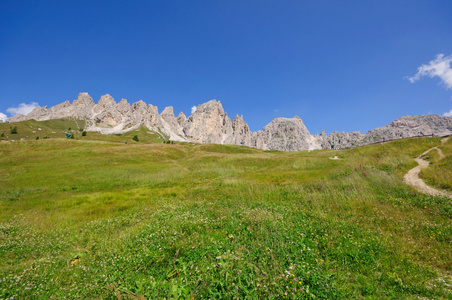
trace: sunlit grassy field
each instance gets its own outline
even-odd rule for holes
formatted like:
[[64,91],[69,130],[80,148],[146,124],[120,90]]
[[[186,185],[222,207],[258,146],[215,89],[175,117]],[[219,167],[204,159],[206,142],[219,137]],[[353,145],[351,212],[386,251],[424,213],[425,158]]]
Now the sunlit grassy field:
[[[56,138],[0,143],[0,299],[15,299],[255,299],[452,299],[452,199],[421,195],[403,183],[403,174],[416,165],[413,158],[430,148],[441,144],[440,139],[432,138],[399,141],[349,150],[287,153],[271,152],[236,146],[149,143],[156,137],[148,137],[149,142],[127,143],[110,136],[101,141],[82,139],[68,140]],[[328,159],[336,154],[341,160]]]

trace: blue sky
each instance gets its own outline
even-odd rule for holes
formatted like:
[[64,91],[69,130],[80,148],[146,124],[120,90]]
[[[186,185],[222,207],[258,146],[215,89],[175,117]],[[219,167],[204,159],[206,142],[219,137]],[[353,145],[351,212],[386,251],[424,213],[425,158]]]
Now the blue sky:
[[173,106],[176,114],[182,111],[189,116],[191,107],[215,99],[220,100],[231,119],[237,114],[242,114],[252,130],[257,131],[277,117],[300,116],[311,133],[339,131],[366,131],[384,125],[404,115],[443,114],[452,110],[452,73],[450,69],[452,50],[452,1],[396,1],[346,1],[170,1],[4,1],[0,1],[0,112],[8,116],[33,103],[50,107],[64,101],[76,99],[79,92],[88,92],[97,103],[101,95],[109,93],[118,101],[125,97],[130,103],[140,100],[158,106],[160,112],[167,106]]

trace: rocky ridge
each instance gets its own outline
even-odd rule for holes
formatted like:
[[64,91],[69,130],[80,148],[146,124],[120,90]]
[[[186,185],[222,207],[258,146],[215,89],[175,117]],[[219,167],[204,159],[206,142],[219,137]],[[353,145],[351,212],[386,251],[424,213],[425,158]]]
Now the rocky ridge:
[[174,141],[242,145],[267,150],[295,151],[321,149],[338,149],[349,148],[379,142],[402,138],[427,135],[444,136],[452,134],[452,118],[438,115],[412,116],[404,116],[383,127],[372,130],[364,134],[357,132],[332,132],[329,136],[322,130],[321,135],[311,135],[301,119],[297,115],[293,118],[277,118],[272,121],[261,130],[256,132],[251,132],[248,125],[241,116],[236,115],[232,121],[224,110],[220,101],[212,100],[198,106],[190,116],[186,117],[181,111],[176,118],[172,106],[166,107],[159,115],[158,108],[141,100],[132,104],[123,99],[118,103],[108,94],[102,96],[96,104],[87,93],[80,93],[77,99],[72,102],[66,101],[50,108],[45,107],[37,107],[26,116],[19,114],[8,119],[10,123],[32,119],[39,121],[64,118],[85,119],[87,126],[86,130],[99,132],[104,134],[123,133],[144,126],[166,138]]

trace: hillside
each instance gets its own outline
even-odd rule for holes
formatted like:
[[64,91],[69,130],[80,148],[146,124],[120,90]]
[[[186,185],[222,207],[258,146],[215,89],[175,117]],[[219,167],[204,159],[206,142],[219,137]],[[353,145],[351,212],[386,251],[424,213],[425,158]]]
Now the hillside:
[[[450,299],[452,279],[452,199],[422,195],[403,183],[403,174],[416,165],[413,158],[428,149],[438,145],[449,158],[452,154],[450,144],[442,145],[439,138],[410,139],[340,151],[285,152],[260,150],[248,147],[210,144],[194,145],[190,143],[166,144],[149,139],[145,141],[124,143],[125,136],[98,135],[105,140],[96,141],[91,131],[84,137],[66,140],[63,135],[69,124],[60,124],[60,132],[55,131],[57,125],[43,122],[27,121],[18,123],[18,134],[28,135],[29,140],[0,143],[0,298],[114,299],[244,299],[363,299]],[[35,139],[32,134],[47,130],[57,132],[49,139]],[[76,132],[84,126],[76,123],[71,129]]]

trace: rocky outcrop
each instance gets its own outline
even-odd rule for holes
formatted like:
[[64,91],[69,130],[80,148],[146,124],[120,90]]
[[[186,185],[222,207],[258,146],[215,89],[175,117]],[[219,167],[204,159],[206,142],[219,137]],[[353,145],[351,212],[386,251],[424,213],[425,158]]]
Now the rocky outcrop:
[[176,120],[181,127],[181,128],[183,127],[185,123],[187,118],[186,117],[184,113],[182,112],[180,112],[176,119]]
[[321,149],[344,149],[379,142],[402,138],[429,135],[443,136],[452,134],[452,118],[438,115],[414,116],[405,116],[385,126],[370,131],[364,134],[357,132],[333,132],[328,136],[323,129],[320,135],[311,135],[301,119],[297,116],[293,118],[277,118],[272,121],[261,130],[256,132],[252,132],[242,116],[236,115],[232,122],[224,110],[220,101],[212,100],[197,106],[196,110],[187,118],[182,112],[175,118],[173,107],[166,107],[159,115],[157,107],[140,100],[130,105],[125,98],[118,103],[108,94],[102,96],[96,105],[88,93],[80,93],[77,99],[72,102],[66,101],[50,108],[44,107],[37,107],[26,116],[19,114],[8,119],[10,123],[32,119],[40,121],[53,119],[68,118],[82,119],[86,121],[87,130],[100,132],[106,134],[121,133],[144,126],[166,138],[176,141],[203,143],[232,144],[247,146],[268,150],[295,151]]
[[310,134],[303,122],[298,116],[291,119],[289,118],[276,118],[263,128],[263,130],[255,133],[252,140],[252,146],[266,150],[296,151],[307,150],[314,147],[311,145],[313,142]]
[[323,135],[319,136],[319,140],[323,149],[338,149],[351,148],[359,146],[382,142],[405,138],[425,136],[429,136],[433,135],[439,137],[452,134],[452,118],[438,115],[410,116],[404,116],[382,127],[371,130],[363,135],[359,132],[341,132],[343,133],[335,132],[331,133],[329,136]]
[[233,131],[232,140],[232,144],[239,145],[248,146],[252,146],[252,133],[249,128],[248,124],[243,120],[243,115],[241,116],[236,115],[236,116],[232,122],[232,133]]
[[220,101],[211,100],[206,103],[197,106],[196,110],[187,119],[184,125],[183,131],[186,137],[190,140],[197,143],[205,143],[228,144],[232,144],[232,132],[233,134],[232,122],[224,111]]
[[[180,140],[179,137],[183,137],[185,135],[184,134],[182,126],[178,121],[178,119],[174,116],[173,107],[169,106],[164,109],[160,115],[164,122],[162,122],[162,126],[164,127],[164,131],[169,133],[169,136],[170,140]],[[182,115],[185,117],[183,114]]]
[[416,116],[404,116],[396,120],[385,126],[369,131],[364,139],[364,142],[382,141],[386,140],[410,137],[430,135],[443,136],[452,134],[452,118],[448,117],[442,117],[436,114],[432,115]]

